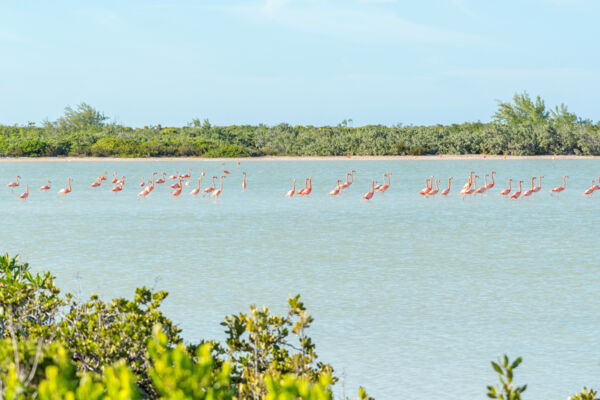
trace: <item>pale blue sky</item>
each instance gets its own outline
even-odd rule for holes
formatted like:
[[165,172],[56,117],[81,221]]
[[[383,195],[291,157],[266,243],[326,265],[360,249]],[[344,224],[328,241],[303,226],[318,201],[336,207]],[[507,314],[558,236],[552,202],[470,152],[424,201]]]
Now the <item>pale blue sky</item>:
[[564,102],[580,116],[599,121],[600,75],[599,26],[600,0],[564,0],[498,1],[452,0],[410,1],[378,0],[315,1],[309,0],[209,1],[50,1],[4,2],[0,6],[0,123],[8,124],[57,119],[65,107],[85,101],[121,123],[137,126],[158,124],[183,125],[197,117],[219,125],[251,123],[334,124],[351,117],[355,126],[372,123],[430,124],[489,120],[496,107],[496,99],[507,100],[518,90],[541,95],[548,105]]

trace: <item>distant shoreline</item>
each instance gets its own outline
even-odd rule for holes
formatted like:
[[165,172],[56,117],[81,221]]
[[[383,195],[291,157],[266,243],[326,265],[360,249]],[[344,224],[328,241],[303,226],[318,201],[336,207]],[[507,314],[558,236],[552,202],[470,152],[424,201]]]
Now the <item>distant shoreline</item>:
[[179,162],[192,161],[196,162],[200,161],[207,162],[231,162],[278,161],[410,161],[465,160],[545,160],[600,159],[600,156],[557,155],[515,156],[491,155],[441,155],[427,155],[423,156],[309,156],[270,156],[226,158],[182,157],[143,157],[139,158],[115,157],[0,157],[0,162]]

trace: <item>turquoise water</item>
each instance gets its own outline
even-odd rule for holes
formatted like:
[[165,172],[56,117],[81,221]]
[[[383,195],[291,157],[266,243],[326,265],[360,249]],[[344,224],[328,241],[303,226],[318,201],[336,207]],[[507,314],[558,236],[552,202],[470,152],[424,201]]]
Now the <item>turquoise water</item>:
[[[486,384],[496,383],[489,361],[504,353],[525,358],[515,377],[518,383],[528,383],[527,398],[564,398],[585,386],[597,385],[600,372],[600,311],[598,250],[600,198],[584,199],[581,194],[600,173],[600,160],[358,161],[242,161],[241,166],[226,164],[231,173],[218,200],[187,195],[203,165],[208,176],[221,174],[219,162],[2,162],[2,185],[20,175],[30,185],[31,197],[24,202],[16,197],[24,190],[1,187],[0,200],[4,229],[0,231],[1,251],[18,254],[34,268],[52,270],[61,288],[85,297],[94,291],[105,297],[132,296],[135,286],[146,285],[171,292],[163,310],[183,329],[187,341],[225,337],[219,323],[227,314],[245,311],[253,303],[284,311],[287,297],[300,292],[315,321],[311,330],[321,359],[331,363],[343,379],[336,392],[355,395],[359,383],[378,399],[484,398]],[[150,177],[152,171],[185,171],[192,167],[192,183],[179,198],[171,198],[165,184],[145,199],[138,198],[140,176]],[[510,177],[527,181],[533,176],[544,175],[542,191],[527,200],[511,201],[496,195]],[[495,169],[497,183],[492,194],[464,199],[456,194],[471,170],[481,175]],[[448,198],[425,199],[417,195],[430,175],[438,176],[444,186],[451,175],[457,184]],[[124,191],[114,194],[105,183],[99,190],[86,187],[105,170],[127,176]],[[376,194],[371,202],[361,201],[371,182],[391,170],[392,187],[384,194]],[[308,175],[313,177],[313,192],[309,198],[284,198],[294,177],[301,186]],[[357,171],[355,183],[338,198],[325,195],[351,168]],[[547,190],[562,183],[562,175],[569,175],[566,192],[552,197]],[[73,193],[59,198],[56,191],[66,185],[66,177],[73,177]],[[51,178],[54,188],[47,194],[36,189]],[[248,189],[241,191],[241,171],[248,172]]]

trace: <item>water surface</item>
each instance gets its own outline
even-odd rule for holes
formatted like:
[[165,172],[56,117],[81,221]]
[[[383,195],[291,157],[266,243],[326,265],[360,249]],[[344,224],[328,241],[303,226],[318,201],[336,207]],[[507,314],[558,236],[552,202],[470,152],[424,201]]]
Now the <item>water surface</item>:
[[[145,199],[138,198],[140,176],[149,177],[152,171],[191,171],[194,179],[204,165],[208,176],[222,174],[219,162],[2,162],[2,184],[20,174],[33,192],[26,202],[16,199],[23,189],[1,189],[0,200],[4,228],[0,233],[2,251],[18,254],[35,269],[52,270],[61,288],[85,297],[94,291],[107,299],[118,296],[132,297],[133,289],[142,284],[171,292],[163,310],[181,327],[187,341],[225,337],[220,323],[227,314],[245,311],[253,303],[284,311],[286,298],[299,292],[316,321],[310,331],[322,360],[330,362],[344,379],[336,391],[354,395],[360,383],[377,399],[484,398],[486,385],[496,381],[488,362],[503,353],[525,358],[515,377],[519,383],[529,383],[528,398],[564,398],[585,386],[596,385],[600,371],[600,314],[598,249],[600,198],[584,199],[580,194],[600,172],[599,160],[551,160],[243,161],[240,167],[227,163],[231,176],[225,179],[223,194],[217,200],[187,195],[196,181],[178,198],[171,198],[164,184]],[[462,187],[470,170],[481,174],[497,171],[495,193],[506,186],[507,178],[528,180],[534,175],[544,175],[542,192],[527,200],[509,201],[493,193],[463,200],[455,187],[448,198],[423,199],[416,194],[424,185],[424,178],[434,174],[445,184],[449,175]],[[104,169],[127,177],[124,191],[115,195],[104,185],[98,189],[86,188]],[[376,194],[371,202],[361,201],[361,196],[370,189],[370,181],[391,170],[392,186],[385,194]],[[284,199],[294,177],[301,184],[308,175],[314,179],[311,198]],[[352,168],[358,170],[354,185],[337,198],[325,195]],[[559,185],[563,174],[569,175],[566,192],[551,197],[548,188]],[[73,192],[64,198],[55,194],[69,176],[73,178]],[[36,190],[50,178],[54,188],[47,194]],[[248,172],[248,190],[241,191],[241,171]]]

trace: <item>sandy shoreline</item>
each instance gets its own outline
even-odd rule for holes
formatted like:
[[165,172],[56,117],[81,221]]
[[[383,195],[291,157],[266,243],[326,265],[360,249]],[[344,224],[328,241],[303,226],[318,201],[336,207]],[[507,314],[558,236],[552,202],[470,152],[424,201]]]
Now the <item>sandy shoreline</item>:
[[477,155],[444,155],[440,156],[430,155],[425,156],[310,156],[303,157],[293,156],[270,156],[235,158],[214,158],[192,157],[153,157],[131,158],[101,157],[0,157],[0,162],[183,162],[187,161],[220,162],[234,162],[238,161],[243,162],[268,161],[391,161],[400,160],[404,161],[411,160],[431,161],[442,160],[547,160],[555,159],[557,160],[574,159],[600,159],[600,156],[553,155],[527,156]]

